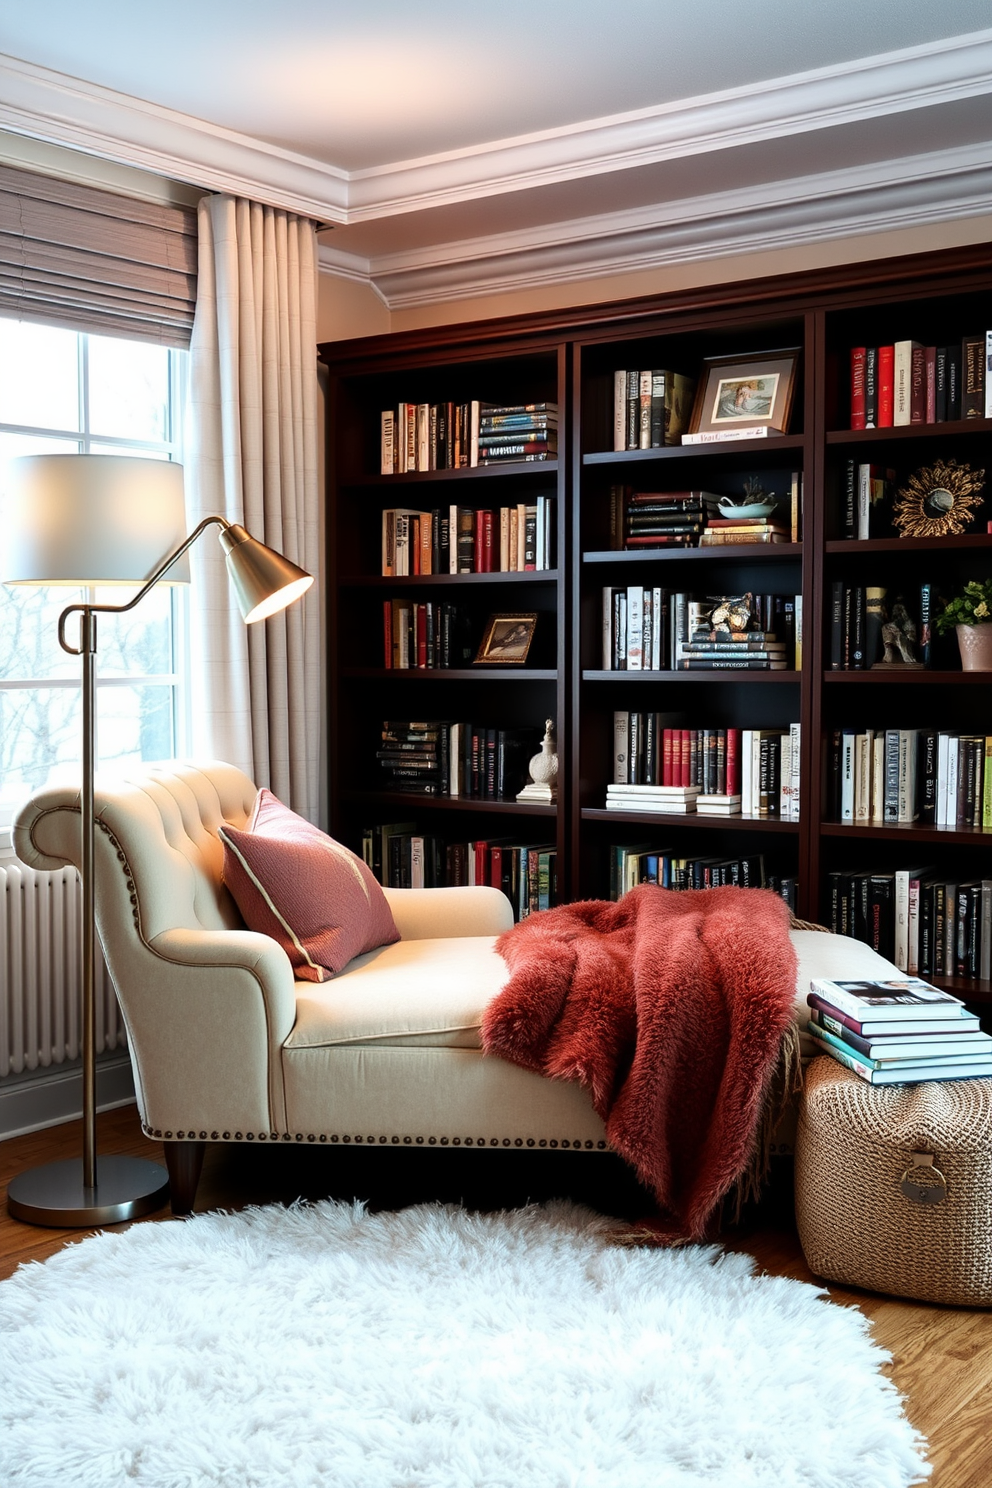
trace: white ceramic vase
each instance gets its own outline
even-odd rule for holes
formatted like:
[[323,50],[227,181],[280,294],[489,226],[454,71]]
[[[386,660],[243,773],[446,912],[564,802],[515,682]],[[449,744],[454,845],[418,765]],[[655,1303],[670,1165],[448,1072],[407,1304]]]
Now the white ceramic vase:
[[957,625],[956,629],[962,665],[964,671],[992,671],[992,623],[974,625]]

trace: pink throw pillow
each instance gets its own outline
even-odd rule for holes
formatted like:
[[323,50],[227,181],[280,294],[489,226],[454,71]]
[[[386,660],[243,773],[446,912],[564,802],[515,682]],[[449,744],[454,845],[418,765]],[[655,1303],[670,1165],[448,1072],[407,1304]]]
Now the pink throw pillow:
[[225,824],[217,832],[224,846],[224,878],[249,928],[275,938],[289,956],[296,978],[319,983],[329,979],[357,955],[398,940],[400,936],[381,888],[368,866],[351,851],[283,805],[268,789],[261,789],[244,831]]

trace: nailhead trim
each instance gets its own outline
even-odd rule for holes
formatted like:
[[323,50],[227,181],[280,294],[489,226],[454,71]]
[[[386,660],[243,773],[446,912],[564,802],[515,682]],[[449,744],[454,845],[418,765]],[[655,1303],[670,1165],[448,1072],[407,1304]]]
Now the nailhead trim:
[[164,1130],[141,1123],[145,1136],[168,1140],[249,1141],[295,1142],[368,1145],[425,1145],[447,1147],[498,1147],[570,1149],[607,1150],[608,1144],[605,1140],[559,1139],[460,1137],[437,1136],[379,1135],[273,1132],[210,1131],[190,1129]]

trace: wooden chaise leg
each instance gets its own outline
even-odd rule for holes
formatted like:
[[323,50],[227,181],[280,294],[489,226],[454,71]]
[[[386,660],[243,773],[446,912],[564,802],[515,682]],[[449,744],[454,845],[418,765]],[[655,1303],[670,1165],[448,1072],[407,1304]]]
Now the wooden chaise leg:
[[202,1168],[206,1143],[200,1140],[165,1141],[164,1148],[169,1178],[171,1210],[174,1216],[183,1217],[192,1213],[197,1188]]

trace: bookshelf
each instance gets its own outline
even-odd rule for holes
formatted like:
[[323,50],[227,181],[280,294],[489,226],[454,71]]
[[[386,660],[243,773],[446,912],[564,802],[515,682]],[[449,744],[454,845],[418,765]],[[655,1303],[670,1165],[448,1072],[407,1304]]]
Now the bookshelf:
[[[554,841],[560,899],[604,895],[612,845],[650,844],[686,856],[762,856],[769,871],[798,879],[797,914],[828,923],[830,873],[898,869],[924,862],[962,882],[989,872],[992,831],[927,823],[839,822],[828,816],[828,745],[833,730],[936,727],[992,735],[992,674],[961,672],[952,637],[927,670],[831,671],[829,645],[831,583],[881,584],[894,594],[930,581],[945,588],[992,573],[992,420],[977,418],[878,429],[850,430],[850,348],[912,336],[925,344],[952,342],[992,322],[992,267],[981,249],[963,249],[629,301],[324,345],[319,351],[329,373],[328,566],[329,801],[332,831],[356,849],[368,821],[416,817],[426,830]],[[682,717],[686,727],[777,729],[799,722],[801,743],[799,821],[760,817],[667,816],[604,809],[612,765],[614,711],[640,709]],[[700,595],[753,593],[803,597],[802,671],[604,671],[601,652],[603,588],[639,584]],[[787,434],[740,442],[613,451],[613,377],[620,367],[666,367],[692,374],[710,357],[747,355],[798,347],[797,385]],[[373,765],[375,730],[385,717],[464,719],[540,731],[547,716],[556,720],[560,766],[558,807],[392,795],[381,790]],[[380,570],[380,512],[388,506],[459,503],[481,509],[540,496],[554,496],[555,568],[541,572],[382,577]],[[559,458],[539,464],[379,475],[379,414],[399,401],[461,398],[500,402],[558,402]],[[610,488],[733,494],[757,471],[771,486],[802,476],[803,518],[799,541],[718,548],[612,549],[609,524]],[[464,600],[478,630],[493,611],[538,611],[538,635],[527,667],[394,672],[382,667],[382,600],[402,595]],[[940,457],[988,470],[987,498],[965,533],[937,538],[899,538],[890,527],[859,541],[844,537],[841,504],[848,461],[892,467],[899,482]],[[975,978],[933,977],[975,1003],[992,1003],[992,985]]]

